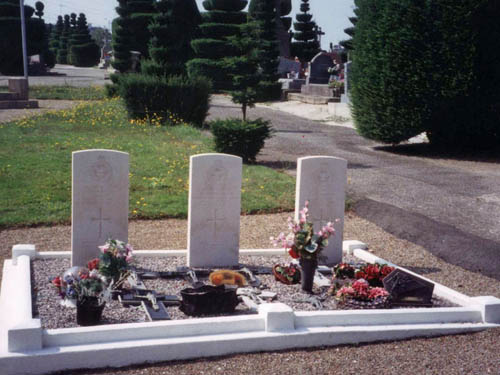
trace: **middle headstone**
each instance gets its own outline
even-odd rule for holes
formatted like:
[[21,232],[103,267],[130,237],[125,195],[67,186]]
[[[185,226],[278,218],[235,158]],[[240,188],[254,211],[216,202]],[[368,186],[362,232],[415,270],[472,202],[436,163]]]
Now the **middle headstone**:
[[190,181],[188,219],[188,255],[187,262],[189,267],[228,266],[238,265],[241,198],[242,163],[241,157],[223,154],[201,154],[190,157]]
[[329,222],[335,222],[334,227],[336,231],[334,236],[330,237],[328,246],[322,252],[322,256],[326,256],[326,264],[335,264],[341,262],[342,258],[343,227],[344,225],[345,191],[347,179],[347,161],[344,159],[326,156],[311,156],[298,159],[295,210],[295,217],[297,221],[299,217],[299,212],[304,206],[306,201],[309,201],[309,218],[313,223],[315,232],[318,232],[323,226]]

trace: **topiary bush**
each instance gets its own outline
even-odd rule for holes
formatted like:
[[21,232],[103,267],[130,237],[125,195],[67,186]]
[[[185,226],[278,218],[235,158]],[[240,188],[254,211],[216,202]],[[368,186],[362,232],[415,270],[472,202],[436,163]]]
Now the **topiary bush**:
[[209,105],[209,96],[211,88],[210,82],[203,78],[195,77],[188,78],[181,76],[159,77],[151,76],[140,74],[122,74],[117,82],[118,92],[124,101],[129,117],[133,119],[140,119],[158,117],[167,120],[170,115],[174,115],[185,122],[190,123],[197,127],[202,127],[208,111]]
[[218,152],[230,154],[242,157],[244,162],[254,162],[258,154],[264,145],[266,139],[270,138],[273,133],[270,122],[259,118],[251,121],[244,121],[240,119],[230,118],[231,119],[217,120],[210,122],[210,129],[214,137],[216,151]]

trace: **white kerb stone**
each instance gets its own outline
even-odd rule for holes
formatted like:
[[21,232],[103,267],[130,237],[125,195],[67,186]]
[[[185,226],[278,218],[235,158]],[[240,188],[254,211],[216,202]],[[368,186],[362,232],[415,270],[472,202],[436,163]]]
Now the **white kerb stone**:
[[72,266],[85,266],[89,260],[98,256],[99,252],[98,246],[103,245],[108,238],[113,238],[128,242],[128,210],[129,188],[129,155],[123,152],[108,150],[86,150],[73,152],[72,171]]
[[298,221],[299,216],[299,212],[304,206],[306,201],[309,201],[309,219],[313,222],[315,232],[319,231],[328,221],[335,222],[334,226],[336,231],[334,236],[330,237],[328,246],[322,251],[322,255],[327,258],[327,263],[330,264],[341,262],[342,258],[342,249],[345,202],[345,193],[347,178],[347,161],[344,159],[326,156],[313,156],[298,158],[295,210],[295,217]]
[[241,157],[223,154],[201,154],[190,157],[190,181],[188,219],[188,266],[193,267],[218,266],[232,266],[238,264],[241,198],[242,161]]

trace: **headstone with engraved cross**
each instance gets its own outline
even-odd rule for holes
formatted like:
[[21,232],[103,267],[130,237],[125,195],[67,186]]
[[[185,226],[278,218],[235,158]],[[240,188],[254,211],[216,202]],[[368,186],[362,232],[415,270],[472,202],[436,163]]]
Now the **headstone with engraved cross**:
[[86,150],[73,152],[72,159],[72,256],[71,260],[72,266],[85,266],[89,260],[98,256],[99,252],[98,246],[103,245],[108,238],[113,238],[128,242],[128,221],[129,155],[123,152],[108,150]]
[[223,154],[201,154],[190,157],[190,181],[188,219],[188,267],[227,266],[234,266],[238,264],[239,246],[239,234],[240,222],[242,161],[240,157]]
[[326,257],[326,264],[332,264],[341,262],[342,256],[343,227],[344,223],[345,193],[347,178],[347,161],[344,159],[326,156],[311,156],[298,159],[297,168],[296,198],[295,205],[295,218],[298,219],[300,210],[304,207],[306,201],[309,201],[309,218],[313,223],[315,232],[319,231],[321,227],[330,222],[334,222],[334,227],[336,231],[334,236],[330,237],[328,246],[322,251],[321,255]]

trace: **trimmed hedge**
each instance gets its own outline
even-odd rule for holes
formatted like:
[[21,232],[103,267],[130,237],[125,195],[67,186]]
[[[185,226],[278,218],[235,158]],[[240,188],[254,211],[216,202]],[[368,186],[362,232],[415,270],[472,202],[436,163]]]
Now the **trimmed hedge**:
[[209,11],[213,10],[232,11],[241,11],[245,8],[247,4],[247,0],[205,0],[202,4],[205,9]]
[[242,157],[244,162],[254,162],[257,155],[265,144],[265,140],[271,137],[273,133],[270,122],[259,118],[251,121],[244,121],[240,119],[229,118],[229,119],[212,121],[209,125],[214,138],[216,151],[218,152],[230,154]]
[[171,115],[175,115],[185,122],[190,123],[198,127],[202,127],[208,112],[209,104],[209,98],[211,87],[210,82],[203,78],[197,77],[191,77],[189,78],[180,76],[160,77],[151,76],[140,74],[124,74],[119,77],[118,84],[118,91],[125,103],[126,108],[130,118],[137,119],[152,118],[155,114],[165,120]]
[[247,15],[245,13],[239,12],[212,10],[213,11],[203,13],[201,14],[203,23],[222,23],[226,22],[230,24],[241,24],[245,23],[247,19]]
[[237,24],[210,23],[209,23],[204,23],[199,26],[203,35],[211,36],[209,37],[217,39],[223,38],[228,36],[237,35],[240,31],[240,26]]
[[222,40],[212,39],[196,39],[191,42],[191,46],[198,57],[199,58],[221,59],[229,55],[233,55],[237,53],[237,49],[233,45],[229,45],[226,41]]

